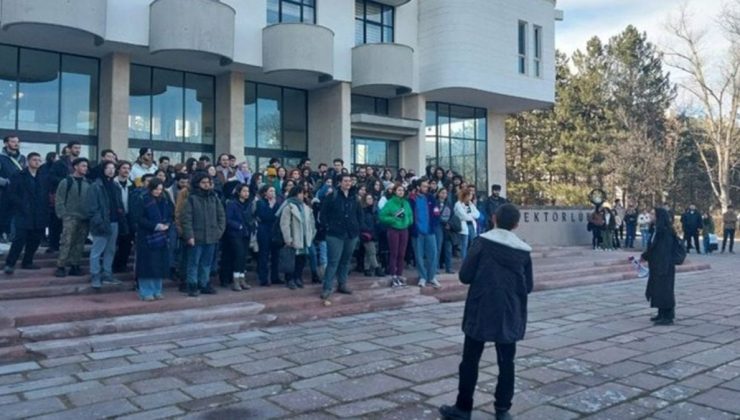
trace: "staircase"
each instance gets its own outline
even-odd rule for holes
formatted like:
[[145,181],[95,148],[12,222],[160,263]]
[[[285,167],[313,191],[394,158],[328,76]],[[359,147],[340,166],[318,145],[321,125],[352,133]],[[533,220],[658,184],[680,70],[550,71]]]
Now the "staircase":
[[[406,270],[410,287],[399,289],[390,289],[386,279],[366,277],[354,273],[348,281],[355,293],[351,295],[333,295],[331,306],[325,306],[318,297],[321,285],[306,284],[305,288],[292,291],[281,286],[255,287],[248,291],[236,292],[220,288],[218,294],[190,298],[178,292],[173,282],[165,281],[165,300],[142,303],[132,289],[134,277],[130,274],[116,276],[124,283],[118,286],[107,285],[97,291],[89,287],[89,276],[57,278],[53,276],[54,255],[40,254],[36,263],[45,268],[36,271],[18,270],[11,276],[0,275],[0,360],[36,359],[63,356],[178,339],[196,338],[210,335],[233,334],[267,326],[286,324],[339,316],[445,302],[461,301],[466,298],[467,287],[458,282],[456,274],[444,274],[437,276],[443,287],[439,289],[413,287],[417,284],[414,270]],[[535,275],[535,291],[627,280],[639,281],[627,257],[636,253],[614,252],[595,252],[585,248],[540,247],[532,252]],[[688,261],[678,268],[678,272],[706,270],[711,267],[701,261]],[[256,284],[253,273],[249,284]]]

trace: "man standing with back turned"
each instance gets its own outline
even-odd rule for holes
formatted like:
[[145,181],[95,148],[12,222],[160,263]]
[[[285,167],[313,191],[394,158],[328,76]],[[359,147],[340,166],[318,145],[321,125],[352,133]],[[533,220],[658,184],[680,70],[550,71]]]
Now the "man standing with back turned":
[[475,240],[461,268],[459,276],[461,282],[470,285],[466,302],[462,327],[465,337],[462,360],[459,369],[459,390],[456,403],[452,406],[442,405],[439,410],[444,420],[467,420],[471,418],[473,406],[473,397],[478,377],[479,362],[486,342],[495,342],[499,372],[494,403],[496,420],[512,419],[509,413],[514,395],[516,342],[524,338],[527,318],[527,296],[533,289],[532,263],[530,253],[532,248],[511,232],[518,226],[520,211],[513,204],[504,204],[497,209],[494,219],[497,228],[485,233]]

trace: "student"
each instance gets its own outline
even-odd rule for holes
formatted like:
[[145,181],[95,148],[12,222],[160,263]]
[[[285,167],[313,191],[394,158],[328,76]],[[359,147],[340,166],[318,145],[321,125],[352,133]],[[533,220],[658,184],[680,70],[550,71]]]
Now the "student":
[[662,208],[656,208],[651,216],[655,226],[655,232],[648,248],[641,256],[642,260],[648,262],[649,274],[645,295],[651,306],[658,309],[658,314],[650,319],[657,325],[672,325],[674,320],[676,303],[674,290],[675,282],[675,265],[683,262],[684,255],[676,262],[676,255],[685,252],[672,226],[672,219],[668,211]]
[[154,177],[147,185],[147,191],[141,201],[142,208],[138,221],[136,265],[136,273],[139,285],[138,289],[140,298],[145,301],[162,300],[162,287],[163,279],[169,274],[169,270],[168,231],[173,228],[172,224],[173,220],[174,206],[169,198],[164,196],[164,182]]
[[405,189],[402,184],[398,183],[393,187],[393,195],[381,210],[379,215],[380,221],[386,228],[388,242],[390,253],[388,267],[388,275],[391,276],[391,287],[402,287],[406,285],[405,280],[402,276],[404,267],[404,258],[409,237],[409,228],[413,223],[413,216],[411,207],[407,198],[405,198]]
[[90,263],[91,285],[94,289],[99,289],[103,283],[120,284],[120,282],[112,276],[112,269],[119,229],[126,221],[120,188],[116,187],[114,177],[116,172],[115,165],[112,161],[104,161],[100,166],[98,178],[93,182],[88,191],[87,200],[87,207],[90,233],[92,237],[92,246],[90,250]]
[[461,268],[459,276],[461,282],[470,285],[464,311],[462,329],[465,335],[462,359],[459,369],[459,383],[457,400],[454,406],[443,405],[438,409],[443,419],[470,419],[473,407],[473,397],[477,383],[479,362],[486,342],[495,342],[499,372],[494,404],[496,420],[511,419],[509,412],[514,394],[516,342],[524,338],[527,319],[527,296],[533,289],[532,263],[530,253],[532,248],[511,232],[518,227],[520,213],[516,206],[506,203],[497,208],[494,221],[496,228],[483,234],[473,244]]
[[254,225],[250,197],[249,186],[245,184],[238,184],[234,191],[232,199],[228,201],[226,208],[226,234],[224,238],[226,246],[223,247],[223,251],[230,266],[232,273],[232,290],[237,291],[248,290],[250,287],[245,280],[246,264],[249,248],[249,241]]
[[304,203],[305,188],[302,184],[292,188],[289,192],[286,200],[277,213],[279,226],[286,246],[295,249],[295,264],[293,273],[288,275],[287,287],[291,290],[304,287],[302,276],[309,250],[315,236],[315,221],[311,207]]

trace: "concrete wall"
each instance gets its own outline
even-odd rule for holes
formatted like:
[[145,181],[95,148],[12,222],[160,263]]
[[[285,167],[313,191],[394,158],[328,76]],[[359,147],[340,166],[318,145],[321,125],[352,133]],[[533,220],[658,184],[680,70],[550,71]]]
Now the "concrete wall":
[[488,183],[486,190],[490,192],[491,185],[498,184],[502,186],[502,196],[506,196],[506,147],[505,140],[506,136],[505,123],[507,116],[498,114],[489,110],[487,117],[487,161]]
[[[416,135],[405,138],[400,145],[400,161],[401,167],[415,169],[417,174],[423,173],[426,164],[424,147],[425,137],[425,125],[422,123]],[[412,119],[424,121],[425,119],[426,103],[425,98],[421,95],[409,95],[402,98],[400,102],[402,117]]]
[[216,81],[216,135],[215,148],[217,153],[229,153],[239,157],[243,156],[245,144],[244,131],[244,99],[245,75],[240,72],[230,72],[217,76]]
[[587,218],[592,209],[588,208],[540,207],[524,207],[520,209],[522,216],[516,234],[530,244],[535,245],[567,246],[586,245],[591,243],[591,233],[587,231]]
[[323,26],[299,23],[293,23],[267,26],[263,31],[263,68],[266,73],[283,70],[305,70],[333,77],[334,63],[334,34],[330,29]]
[[128,149],[129,84],[130,78],[130,60],[128,55],[120,53],[114,53],[102,58],[100,66],[99,139],[98,146],[99,150],[108,148],[122,153]]
[[350,117],[351,105],[351,91],[349,83],[338,83],[329,87],[310,91],[308,96],[309,108],[308,120],[309,132],[309,146],[308,155],[317,166],[321,161],[331,165],[331,161],[338,157],[343,159],[347,168],[351,162],[351,121]]
[[106,26],[107,14],[106,10],[107,0],[77,0],[73,2],[38,0],[2,0],[2,26],[5,27],[17,24],[47,24],[78,29],[92,34],[102,39],[106,34]]

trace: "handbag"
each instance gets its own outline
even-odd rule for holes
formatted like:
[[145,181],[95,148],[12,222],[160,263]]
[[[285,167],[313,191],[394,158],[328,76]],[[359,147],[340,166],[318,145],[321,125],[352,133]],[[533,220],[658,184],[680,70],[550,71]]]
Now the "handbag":
[[279,257],[278,270],[280,273],[284,273],[288,274],[293,272],[295,268],[295,264],[296,250],[291,247],[282,247],[279,252]]
[[453,214],[450,218],[447,224],[448,224],[449,230],[455,233],[460,233],[462,230],[462,222],[460,218],[455,214]]
[[166,231],[158,231],[153,233],[146,236],[146,241],[148,246],[152,248],[161,248],[166,246],[168,237]]

